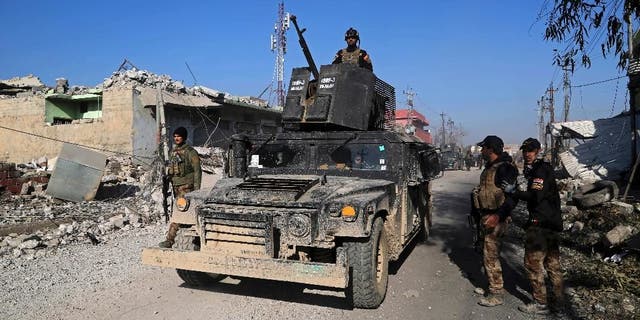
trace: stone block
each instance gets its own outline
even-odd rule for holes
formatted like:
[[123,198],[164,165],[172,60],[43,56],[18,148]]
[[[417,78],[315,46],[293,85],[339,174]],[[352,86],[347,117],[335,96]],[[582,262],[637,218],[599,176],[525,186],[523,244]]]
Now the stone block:
[[610,204],[613,208],[617,209],[620,212],[626,215],[632,214],[634,211],[634,207],[633,205],[622,202],[621,201],[613,200]]
[[606,247],[610,247],[621,244],[626,240],[634,233],[635,229],[632,226],[620,225],[607,232],[603,239],[603,243]]

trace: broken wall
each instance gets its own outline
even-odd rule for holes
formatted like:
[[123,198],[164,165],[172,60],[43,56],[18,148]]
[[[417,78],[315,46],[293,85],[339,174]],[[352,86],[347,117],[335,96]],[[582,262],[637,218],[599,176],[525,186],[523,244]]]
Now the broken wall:
[[151,94],[151,92],[143,92],[133,89],[132,116],[131,131],[132,147],[131,151],[135,157],[137,163],[141,162],[150,165],[157,151],[158,145],[158,131],[155,116],[152,109],[146,107],[141,96]]
[[[133,115],[132,111],[133,99],[133,94],[131,89],[104,90],[103,95],[102,117],[90,123],[74,123],[54,125],[45,123],[45,98],[41,96],[16,97],[0,99],[0,127],[0,138],[3,142],[0,146],[0,160],[20,163],[29,161],[35,157],[45,156],[52,159],[57,156],[64,141],[112,151],[130,153],[132,149],[132,139]],[[20,130],[29,134],[12,131],[4,128]],[[47,137],[51,139],[46,139],[39,136]]]

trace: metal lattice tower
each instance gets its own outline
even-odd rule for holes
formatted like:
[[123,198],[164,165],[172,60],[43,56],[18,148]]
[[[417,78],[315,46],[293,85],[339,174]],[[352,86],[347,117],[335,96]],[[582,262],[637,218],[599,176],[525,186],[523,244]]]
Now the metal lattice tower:
[[280,107],[284,106],[285,95],[284,82],[284,56],[286,53],[286,32],[289,28],[290,24],[289,13],[285,13],[284,8],[284,2],[281,2],[278,6],[278,17],[274,29],[274,34],[271,35],[271,51],[276,53],[274,79],[277,84],[275,89],[276,105]]
[[406,125],[405,124],[405,129],[412,134],[415,134],[416,127],[415,129],[414,124],[414,104],[413,99],[416,94],[409,86],[407,90],[403,90],[403,94],[405,94],[407,98],[408,113],[407,117],[408,121]]

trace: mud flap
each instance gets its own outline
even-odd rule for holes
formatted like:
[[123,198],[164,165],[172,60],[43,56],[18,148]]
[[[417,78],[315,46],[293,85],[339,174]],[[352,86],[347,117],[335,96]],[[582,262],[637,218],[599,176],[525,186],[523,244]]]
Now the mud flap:
[[349,282],[348,265],[346,254],[342,248],[337,248],[336,263],[304,262],[300,261],[262,258],[254,258],[231,256],[225,256],[204,251],[189,251],[158,248],[143,248],[142,257],[142,263],[147,265],[220,274],[243,277],[274,280],[339,288],[346,288]]

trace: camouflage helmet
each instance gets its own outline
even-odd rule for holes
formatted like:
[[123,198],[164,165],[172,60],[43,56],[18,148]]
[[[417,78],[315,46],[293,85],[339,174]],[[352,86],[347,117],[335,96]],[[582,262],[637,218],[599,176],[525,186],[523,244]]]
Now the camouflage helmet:
[[353,28],[349,28],[346,32],[345,35],[345,39],[346,41],[349,37],[353,37],[357,40],[359,40],[359,34],[357,30]]

